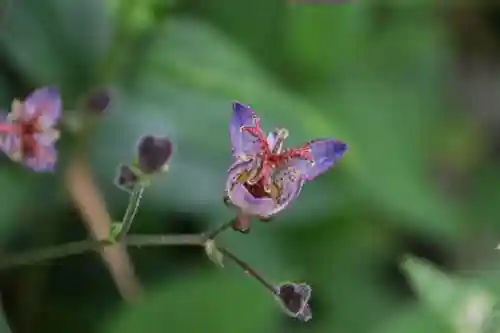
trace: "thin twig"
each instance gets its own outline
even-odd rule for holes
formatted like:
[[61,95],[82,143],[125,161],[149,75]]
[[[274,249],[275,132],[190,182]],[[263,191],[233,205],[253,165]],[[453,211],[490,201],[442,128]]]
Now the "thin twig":
[[137,214],[140,203],[144,190],[144,186],[138,186],[140,187],[134,188],[130,196],[129,203],[127,207],[126,211],[122,220],[121,228],[119,233],[116,237],[116,241],[118,242],[124,238],[130,230],[131,227],[136,214]]
[[236,219],[231,219],[230,221],[222,225],[213,231],[206,234],[207,241],[208,240],[212,240],[216,238],[216,236],[230,227],[236,222]]
[[278,292],[273,285],[263,278],[258,272],[248,265],[248,264],[226,249],[222,247],[218,247],[218,250],[244,270],[244,272],[248,274],[254,278],[258,281],[268,290],[274,295],[278,296]]
[[[37,249],[23,253],[15,254],[0,261],[0,269],[11,268],[9,267],[33,264],[49,260],[61,258],[93,251],[99,251],[114,244],[114,243],[107,239],[103,240],[88,240],[71,242],[60,245],[57,245],[41,249]],[[130,235],[125,237],[123,241],[129,246],[141,247],[144,246],[172,246],[176,245],[183,246],[203,246],[205,239],[200,235],[187,234],[185,235]]]
[[[83,149],[73,156],[72,160],[66,171],[66,184],[71,197],[80,212],[83,221],[94,240],[99,240],[108,238],[111,225],[111,218],[108,213],[104,199],[96,183],[94,182],[88,161]],[[106,246],[101,252],[102,257],[112,277],[121,296],[128,302],[132,302],[138,297],[141,287],[134,270],[133,265],[126,251],[126,247],[122,243],[118,243],[113,246]]]
[[[116,243],[108,239],[103,240],[91,240],[77,241],[68,243],[30,251],[9,256],[0,261],[0,269],[37,263],[43,261],[66,257],[93,251],[99,251]],[[122,241],[125,245],[133,247],[152,246],[205,246],[207,240],[211,240],[221,232],[225,230],[234,223],[234,219],[218,227],[217,229],[212,232],[197,234],[165,235],[125,235]],[[217,247],[220,252],[235,263],[247,273],[258,281],[269,291],[274,295],[278,296],[278,292],[273,285],[263,278],[264,277],[242,260],[225,248]]]

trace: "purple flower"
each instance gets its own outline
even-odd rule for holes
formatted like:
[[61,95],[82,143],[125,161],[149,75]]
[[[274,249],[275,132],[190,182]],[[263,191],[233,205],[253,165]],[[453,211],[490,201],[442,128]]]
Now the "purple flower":
[[59,137],[59,131],[54,128],[61,115],[61,111],[62,105],[60,95],[57,89],[52,87],[47,87],[36,90],[29,95],[24,102],[14,100],[10,114],[8,114],[4,123],[0,123],[0,147],[12,160],[23,163],[26,166],[38,172],[53,172],[57,157],[57,152],[54,145]]
[[260,119],[250,107],[234,101],[232,117],[229,126],[229,130],[232,149],[233,162],[228,171],[228,176],[225,190],[230,202],[241,210],[235,229],[244,232],[248,231],[250,226],[250,220],[242,215],[253,215],[265,220],[278,213],[289,205],[299,195],[304,183],[312,180],[332,167],[343,155],[347,150],[347,145],[341,141],[331,138],[312,140],[298,147],[287,149],[283,148],[284,141],[288,135],[288,131],[284,129],[277,129],[266,136],[260,126]]
[[277,291],[278,296],[284,312],[291,317],[293,317],[305,322],[306,322],[312,318],[312,312],[310,308],[309,303],[310,298],[312,289],[308,284],[302,283],[297,284],[295,283],[287,282],[278,286]]

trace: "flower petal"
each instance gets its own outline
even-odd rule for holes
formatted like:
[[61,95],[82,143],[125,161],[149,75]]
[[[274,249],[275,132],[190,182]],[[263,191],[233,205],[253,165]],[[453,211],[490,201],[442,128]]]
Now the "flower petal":
[[248,155],[253,155],[259,152],[260,148],[260,144],[257,139],[246,132],[241,131],[241,126],[247,126],[254,127],[256,124],[256,120],[259,119],[255,112],[247,105],[237,102],[233,102],[232,110],[232,117],[229,126],[230,139],[232,147],[232,154],[237,159],[244,158]]
[[286,314],[290,316],[298,319],[302,321],[306,322],[312,318],[312,312],[310,307],[308,303],[310,298],[311,292],[311,287],[304,283],[298,284],[290,282],[285,282],[287,283],[283,283],[277,287],[278,296],[283,310]]
[[12,160],[17,162],[21,161],[22,158],[21,141],[20,137],[14,134],[10,133],[5,133],[2,138],[1,146],[1,150]]
[[270,132],[267,137],[267,140],[270,150],[273,150],[277,140],[278,134],[277,130],[272,132]]
[[57,151],[53,145],[38,145],[36,154],[34,156],[26,157],[23,163],[28,167],[37,172],[53,172],[54,170],[57,158]]
[[276,206],[268,215],[263,217],[269,217],[278,213],[284,209],[299,196],[304,183],[304,179],[300,175],[299,171],[295,168],[290,166],[286,166],[275,170],[273,174],[271,175],[272,179],[271,180],[274,185],[278,188],[278,192],[276,200]]
[[24,119],[25,115],[28,118],[26,114],[25,107],[25,105],[20,101],[15,99],[12,101],[11,110],[10,112],[6,117],[7,122],[12,123],[16,121]]
[[305,283],[300,283],[296,285],[295,290],[295,291],[301,295],[304,300],[304,303],[307,303],[309,300],[311,296],[312,290],[311,286]]
[[272,211],[276,209],[276,203],[271,197],[256,197],[246,188],[244,184],[251,170],[254,166],[254,160],[250,160],[248,161],[237,161],[228,169],[228,177],[226,183],[226,191],[233,205],[239,207],[244,213],[255,216],[264,217],[268,216]]
[[290,166],[295,168],[303,176],[305,180],[311,180],[330,169],[343,155],[347,150],[347,146],[344,142],[331,138],[326,139],[319,139],[308,142],[311,154],[313,158],[313,162],[307,161],[303,159],[294,158],[287,164]]
[[44,116],[44,126],[53,126],[59,119],[61,115],[62,104],[60,94],[57,88],[53,87],[46,87],[34,91],[27,97],[24,103],[25,107],[23,118],[28,119],[35,115]]

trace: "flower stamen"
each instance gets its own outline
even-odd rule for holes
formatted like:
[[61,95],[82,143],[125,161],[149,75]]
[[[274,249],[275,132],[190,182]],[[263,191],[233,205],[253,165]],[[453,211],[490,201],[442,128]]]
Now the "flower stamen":
[[272,150],[266,137],[260,126],[260,119],[254,119],[254,126],[242,126],[240,130],[248,133],[256,138],[260,146],[260,152],[257,157],[261,160],[256,167],[252,168],[247,184],[254,185],[262,181],[263,190],[268,193],[271,191],[271,180],[270,178],[271,170],[276,168],[285,164],[293,158],[299,158],[313,162],[314,160],[308,144],[298,148],[288,149],[281,153],[284,142],[284,140],[288,137],[289,131],[283,128],[276,131],[276,138]]

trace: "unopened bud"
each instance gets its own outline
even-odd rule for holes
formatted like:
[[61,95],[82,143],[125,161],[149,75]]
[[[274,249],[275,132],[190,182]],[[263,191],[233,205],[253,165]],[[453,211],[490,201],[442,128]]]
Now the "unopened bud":
[[138,184],[139,180],[140,180],[138,175],[127,165],[120,165],[117,171],[117,175],[115,180],[115,184],[119,187],[127,191],[132,191],[134,187]]
[[101,88],[90,91],[82,100],[82,105],[83,109],[92,114],[96,115],[100,115],[105,112],[109,109],[112,103],[113,97],[113,91],[109,88]]
[[170,140],[166,137],[159,137],[151,135],[146,135],[139,140],[137,151],[138,157],[137,166],[144,174],[151,174],[161,172],[167,164],[171,156],[173,148]]
[[308,303],[311,295],[311,287],[305,283],[297,284],[288,282],[281,284],[278,288],[278,295],[281,304],[285,313],[290,316],[298,319],[305,322],[312,318],[312,313],[310,307]]

